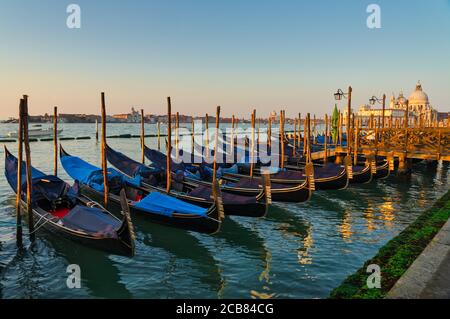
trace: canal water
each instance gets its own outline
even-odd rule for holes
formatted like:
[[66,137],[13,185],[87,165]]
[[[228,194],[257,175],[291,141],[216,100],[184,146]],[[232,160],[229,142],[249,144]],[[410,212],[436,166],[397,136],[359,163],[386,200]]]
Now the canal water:
[[[15,225],[14,195],[4,177],[0,178],[0,298],[272,298],[326,298],[330,291],[377,253],[378,249],[395,236],[449,189],[449,168],[441,164],[433,168],[419,162],[410,177],[393,177],[363,185],[351,185],[347,190],[315,192],[310,202],[295,204],[273,204],[266,219],[252,219],[240,217],[227,218],[219,235],[209,236],[156,225],[140,219],[134,219],[137,236],[135,258],[129,258],[112,255],[88,248],[45,232],[39,232],[35,244],[21,251],[17,250],[15,243]],[[63,146],[73,155],[78,155],[95,164],[100,164],[100,148],[95,139],[75,141],[62,141]],[[46,172],[52,173],[52,142],[31,142],[33,165]],[[139,139],[109,139],[110,145],[136,159],[140,158]],[[92,124],[60,124],[66,136],[94,136],[96,127]],[[68,289],[66,268],[72,264],[80,265],[82,282],[80,289]],[[110,135],[129,133],[139,134],[139,124],[110,124],[107,129]],[[0,136],[16,129],[16,125],[4,124],[0,126]],[[72,182],[60,165],[60,178]],[[146,125],[146,133],[155,133],[155,125]],[[147,138],[147,145],[156,148],[156,139]],[[8,147],[15,155],[17,147],[15,143],[8,143]],[[0,166],[4,171],[4,162],[2,158]]]

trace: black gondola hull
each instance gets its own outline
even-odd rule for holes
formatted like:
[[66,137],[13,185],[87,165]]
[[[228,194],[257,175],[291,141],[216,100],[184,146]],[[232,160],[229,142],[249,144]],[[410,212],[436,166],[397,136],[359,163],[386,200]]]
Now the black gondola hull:
[[372,177],[375,179],[383,179],[387,178],[390,175],[389,164],[386,160],[386,162],[376,167],[376,174]]
[[362,184],[371,182],[373,177],[370,166],[366,166],[362,171],[358,172],[353,172],[353,178],[348,181],[352,184]]
[[[307,186],[298,186],[288,187],[280,189],[272,188],[271,193],[272,201],[277,202],[290,202],[295,203],[304,202],[310,199],[311,193]],[[247,196],[255,196],[260,190],[254,189],[247,189],[227,187],[222,189],[222,191],[240,195]]]
[[[85,247],[101,250],[110,253],[129,257],[134,255],[133,249],[119,238],[113,238],[97,237],[79,234],[59,225],[59,224],[49,221],[42,225],[42,227],[38,229],[39,225],[36,225],[36,232],[44,231],[82,245]],[[33,209],[33,215],[35,221],[40,219],[43,216],[37,212],[36,209]],[[22,211],[26,213],[26,203],[22,201],[21,203]]]
[[339,175],[328,178],[321,178],[315,179],[315,189],[318,190],[338,190],[347,188],[349,181],[347,174],[345,170],[343,170]]

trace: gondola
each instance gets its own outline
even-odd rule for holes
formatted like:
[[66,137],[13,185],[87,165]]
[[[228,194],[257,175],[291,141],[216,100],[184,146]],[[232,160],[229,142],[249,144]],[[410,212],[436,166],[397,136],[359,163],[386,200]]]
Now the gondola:
[[370,164],[366,165],[353,165],[352,168],[352,173],[353,177],[348,181],[352,184],[361,184],[370,183],[372,180],[374,175]]
[[[131,178],[140,176],[141,180],[141,186],[150,189],[165,192],[165,171],[158,170],[147,166],[132,159],[120,152],[116,151],[107,144],[106,149],[107,159],[114,167],[122,173]],[[254,197],[244,196],[227,193],[222,193],[224,212],[227,215],[233,215],[251,217],[263,217],[267,214],[269,203],[270,194],[266,195],[266,191],[271,191],[264,188]],[[208,185],[196,185],[184,184],[179,179],[179,175],[174,174],[172,181],[172,186],[170,195],[181,200],[203,207],[209,207],[213,204],[212,195],[212,187]]]
[[[332,163],[327,163],[325,164],[314,164],[314,176],[315,190],[338,190],[347,188],[349,181],[347,171],[344,165],[340,165]],[[303,171],[306,164],[305,162],[298,165],[287,165],[284,167],[288,170],[297,171]]]
[[[208,208],[204,208],[191,204],[161,193],[157,191],[150,191],[141,187],[136,179],[131,179],[124,176],[112,168],[108,168],[108,180],[109,198],[108,207],[114,212],[120,211],[120,200],[118,196],[118,189],[124,188],[127,194],[127,198],[131,199],[129,203],[130,211],[133,214],[140,215],[153,222],[165,225],[198,232],[203,233],[212,234],[216,233],[220,230],[223,211],[218,197],[216,202]],[[63,167],[70,176],[74,179],[79,180],[81,192],[85,194],[89,197],[104,202],[104,192],[102,170],[84,161],[81,158],[70,155],[60,146],[60,159]]]
[[[270,183],[272,201],[287,202],[303,202],[308,200],[312,196],[309,187],[308,178],[299,184],[292,185],[277,183]],[[261,191],[264,186],[264,180],[260,177],[247,177],[239,179],[231,178],[221,178],[221,191],[246,196],[257,196]],[[211,182],[207,180],[199,178],[193,175],[190,176],[189,168],[198,169],[188,164],[178,163],[172,162],[171,168],[174,172],[181,171],[185,171],[188,175],[184,177],[184,182],[193,185],[211,185]],[[158,168],[165,169],[166,165],[166,155],[156,150],[151,149],[144,145],[144,151],[145,157],[153,163]]]
[[[314,178],[315,190],[332,190],[345,189],[349,183],[347,171],[345,167],[346,166],[329,163],[322,165],[314,165]],[[301,166],[297,160],[295,165],[289,165],[285,166],[285,170],[270,174],[271,183],[296,184],[302,183],[307,177],[303,171],[306,164],[306,159],[304,158]],[[249,165],[238,165],[238,172],[224,173],[225,178],[230,177],[238,179],[244,177],[249,174]],[[259,161],[254,165],[258,168],[253,171],[257,174],[260,174],[260,170],[263,166]],[[198,151],[202,150],[198,144],[195,149]],[[248,150],[246,150],[245,156],[249,157]],[[258,158],[258,152],[256,152],[255,157]]]
[[[389,161],[385,157],[379,156],[373,156],[371,160],[374,161],[374,164],[376,168],[376,171],[372,171],[373,175],[373,179],[384,179],[390,176],[390,170]],[[360,155],[356,158],[358,158],[358,165],[364,165],[365,157],[361,155]]]
[[[120,255],[130,256],[134,255],[134,232],[130,217],[126,212],[121,221],[100,205],[89,198],[78,194],[78,186],[76,182],[72,187],[57,177],[46,174],[32,167],[32,210],[35,223],[35,231],[42,229],[80,243],[87,246]],[[17,185],[18,159],[5,147],[5,176],[12,189],[17,192]],[[26,190],[26,165],[22,161],[22,179],[23,183],[22,189]],[[21,206],[26,208],[26,194],[23,190],[21,197]]]
[[376,172],[373,177],[375,179],[386,179],[390,174],[389,162],[386,160],[385,160],[380,163],[378,161],[376,167]]

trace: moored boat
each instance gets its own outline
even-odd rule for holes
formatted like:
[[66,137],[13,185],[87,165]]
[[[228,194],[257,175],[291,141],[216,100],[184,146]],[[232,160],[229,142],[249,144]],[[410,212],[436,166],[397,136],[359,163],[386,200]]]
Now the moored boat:
[[[219,231],[222,222],[223,214],[221,203],[221,199],[216,199],[214,204],[207,208],[200,207],[180,200],[159,192],[146,190],[140,186],[139,178],[132,179],[128,178],[111,168],[108,168],[108,180],[109,198],[108,207],[114,212],[120,212],[120,199],[117,192],[121,189],[124,188],[130,201],[129,205],[131,213],[143,216],[152,222],[202,233],[213,234]],[[60,146],[60,159],[63,167],[72,178],[79,181],[81,192],[104,203],[103,173],[101,169],[85,161],[78,157],[70,155]]]
[[[32,167],[32,209],[35,222],[35,231],[42,229],[80,243],[86,246],[92,247],[116,254],[132,256],[134,252],[134,232],[130,217],[125,213],[121,220],[117,218],[100,205],[89,198],[78,194],[78,187],[77,183],[72,187],[57,177],[46,174]],[[5,173],[8,183],[15,192],[17,191],[17,183],[18,159],[5,148]],[[26,181],[26,166],[22,161],[22,181]],[[22,190],[21,201],[22,208],[26,206],[26,195]],[[21,187],[25,190],[26,186]]]
[[[117,169],[128,177],[133,178],[140,177],[142,187],[162,192],[166,192],[166,179],[164,175],[166,172],[159,169],[149,167],[130,158],[107,145],[106,148],[106,155],[109,162]],[[264,217],[268,210],[270,194],[266,196],[266,189],[264,188],[254,197],[231,194],[223,191],[222,196],[224,211],[225,215],[233,215],[251,217]],[[184,183],[177,174],[174,174],[172,181],[172,187],[169,195],[184,201],[203,207],[209,207],[214,204],[212,197],[212,187],[209,185],[199,185]]]

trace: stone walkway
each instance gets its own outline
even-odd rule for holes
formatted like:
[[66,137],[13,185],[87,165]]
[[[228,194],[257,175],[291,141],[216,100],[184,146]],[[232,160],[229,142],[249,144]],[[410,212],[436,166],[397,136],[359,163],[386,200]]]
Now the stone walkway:
[[387,298],[394,299],[450,299],[450,219],[425,249],[422,253],[388,293]]

